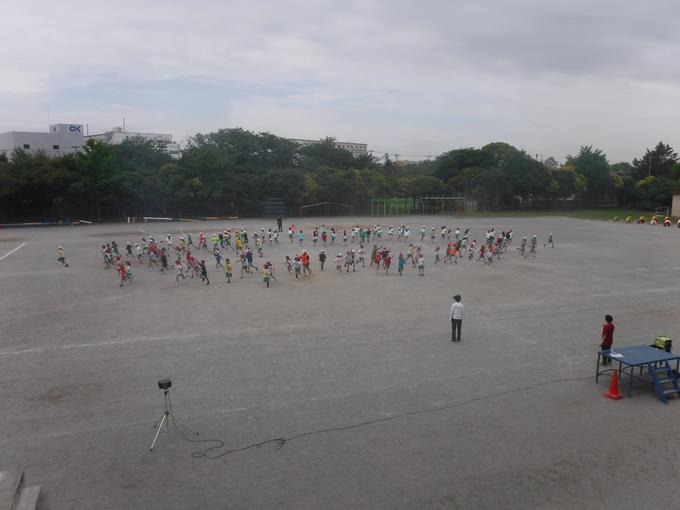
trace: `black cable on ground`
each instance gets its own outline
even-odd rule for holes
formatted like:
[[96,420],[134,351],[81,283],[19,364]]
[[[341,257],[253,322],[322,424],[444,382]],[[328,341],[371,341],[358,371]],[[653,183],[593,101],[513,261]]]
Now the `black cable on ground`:
[[487,394],[460,402],[447,405],[405,412],[387,417],[378,418],[349,425],[319,429],[302,433],[289,437],[272,438],[240,447],[226,450],[212,456],[210,452],[223,449],[226,443],[220,439],[195,439],[187,436],[176,423],[172,411],[172,404],[170,403],[170,413],[174,426],[185,440],[194,443],[215,443],[215,446],[193,452],[191,457],[198,458],[204,458],[215,460],[239,452],[255,448],[260,448],[269,444],[273,444],[276,450],[282,449],[287,443],[310,436],[350,430],[385,422],[397,420],[407,417],[453,409],[491,398],[535,389],[540,387],[557,383],[579,381],[592,379],[592,375],[588,376],[560,378],[536,383],[531,385]]

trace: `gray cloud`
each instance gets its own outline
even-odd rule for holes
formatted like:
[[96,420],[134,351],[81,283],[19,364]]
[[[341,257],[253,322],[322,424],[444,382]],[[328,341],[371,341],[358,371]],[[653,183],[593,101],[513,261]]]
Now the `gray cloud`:
[[[77,1],[57,3],[29,0],[5,5],[4,28],[0,35],[3,79],[0,83],[0,106],[6,105],[0,129],[42,128],[48,106],[58,116],[105,127],[123,114],[134,115],[140,128],[171,131],[179,137],[231,125],[274,131],[283,135],[317,137],[328,135],[367,142],[376,148],[403,153],[430,154],[458,146],[505,140],[537,153],[548,153],[560,158],[585,143],[600,146],[615,160],[632,158],[659,139],[678,144],[674,123],[679,113],[680,73],[675,59],[680,43],[674,24],[680,11],[676,2],[511,0],[467,2],[439,1],[297,1],[287,2],[265,1],[120,1],[114,4]],[[160,83],[175,83],[166,104],[156,101],[138,105],[137,98],[151,95]],[[93,92],[116,84],[130,96],[103,98]]]

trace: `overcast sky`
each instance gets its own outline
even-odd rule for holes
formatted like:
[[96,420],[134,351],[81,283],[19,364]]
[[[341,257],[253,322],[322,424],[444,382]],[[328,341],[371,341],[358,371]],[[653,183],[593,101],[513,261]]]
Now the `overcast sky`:
[[680,3],[675,0],[611,0],[341,1],[119,0],[115,2],[24,0],[4,3],[0,36],[0,130],[47,130],[47,120],[88,124],[92,134],[126,122],[129,131],[171,132],[180,140],[199,132],[238,126],[288,137],[315,138],[333,136],[340,140],[369,143],[369,148],[411,159],[455,148],[503,140],[532,153],[562,159],[588,144],[604,150],[612,162],[632,159],[660,140],[680,148]]

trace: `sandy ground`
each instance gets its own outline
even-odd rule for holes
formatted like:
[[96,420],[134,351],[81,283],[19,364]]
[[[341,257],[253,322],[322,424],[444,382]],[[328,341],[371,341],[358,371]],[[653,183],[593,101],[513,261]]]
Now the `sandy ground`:
[[[317,247],[311,247],[314,274],[297,282],[284,273],[282,258],[298,251],[285,240],[264,255],[277,264],[279,282],[266,289],[257,275],[227,283],[207,255],[212,283],[208,287],[193,279],[176,286],[174,276],[136,265],[135,285],[119,288],[114,271],[104,269],[99,250],[101,243],[140,240],[139,228],[158,233],[223,229],[225,222],[36,228],[0,231],[0,257],[27,243],[0,261],[0,469],[25,468],[28,483],[43,485],[43,508],[56,509],[313,509],[384,508],[565,509],[640,508],[678,505],[680,399],[663,406],[645,384],[636,387],[632,398],[614,402],[601,397],[611,378],[594,381],[596,349],[604,313],[612,313],[616,324],[616,346],[647,344],[660,333],[680,341],[678,314],[680,229],[555,218],[523,219],[501,218],[493,226],[515,230],[515,242],[536,232],[540,241],[537,259],[524,261],[514,251],[490,269],[479,263],[434,267],[431,244],[426,242],[426,276],[409,268],[403,276],[378,274],[367,268],[350,274],[318,271]],[[155,452],[148,450],[164,405],[156,380],[170,376],[175,415],[200,432],[199,438],[219,438],[226,446],[207,453],[217,460],[191,455],[216,443],[189,444],[176,430],[161,435]],[[288,219],[305,228],[309,245],[312,224],[399,223],[470,227],[479,239],[493,219],[405,218]],[[461,293],[466,307],[462,343],[450,343],[449,307],[454,293]],[[272,224],[267,220],[243,220],[228,224],[253,229]],[[56,260],[56,245],[63,244],[71,267],[63,268]],[[542,248],[548,232],[554,232],[557,248]]]

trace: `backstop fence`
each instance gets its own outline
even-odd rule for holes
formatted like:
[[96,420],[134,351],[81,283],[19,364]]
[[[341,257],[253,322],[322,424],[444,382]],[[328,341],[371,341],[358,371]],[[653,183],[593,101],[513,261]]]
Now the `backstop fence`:
[[421,214],[428,215],[451,215],[465,212],[467,209],[465,195],[448,195],[446,196],[422,196],[418,198],[381,198],[371,199],[371,216],[400,216]]

